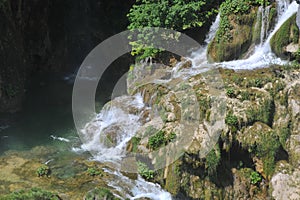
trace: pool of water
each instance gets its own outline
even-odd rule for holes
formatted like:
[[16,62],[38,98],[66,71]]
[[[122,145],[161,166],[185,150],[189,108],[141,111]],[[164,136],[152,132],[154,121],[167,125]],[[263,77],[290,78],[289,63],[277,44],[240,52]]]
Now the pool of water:
[[[57,145],[59,140],[55,140],[53,136],[61,137],[71,139],[77,138],[77,134],[74,125],[72,117],[71,99],[72,95],[72,84],[69,82],[64,80],[62,75],[58,74],[49,74],[45,75],[41,74],[37,74],[31,79],[31,83],[26,92],[26,98],[24,101],[21,112],[10,114],[1,114],[0,117],[1,124],[0,125],[0,154],[8,150],[27,150],[40,145],[50,144]],[[64,144],[61,140],[60,143]]]

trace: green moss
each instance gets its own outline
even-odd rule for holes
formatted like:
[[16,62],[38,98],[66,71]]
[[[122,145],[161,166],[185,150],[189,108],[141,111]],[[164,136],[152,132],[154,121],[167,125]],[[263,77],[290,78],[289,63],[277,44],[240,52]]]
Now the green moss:
[[177,195],[180,189],[180,182],[181,178],[180,176],[181,174],[180,169],[180,165],[181,165],[180,161],[177,161],[172,164],[168,166],[168,173],[166,179],[165,189],[173,195]]
[[138,168],[138,173],[144,178],[148,180],[153,179],[154,177],[154,171],[150,169],[149,168],[145,163],[139,161],[137,162]]
[[102,176],[103,174],[102,170],[97,168],[98,167],[89,167],[86,172],[88,172],[86,173],[90,176]]
[[285,55],[284,48],[286,46],[290,43],[292,42],[297,43],[299,36],[299,32],[298,28],[296,24],[296,14],[295,14],[287,20],[280,28],[271,39],[270,43],[271,45],[272,50],[278,57],[287,58],[287,55]]
[[220,149],[218,145],[216,145],[216,147],[207,154],[205,164],[206,171],[207,171],[209,175],[213,175],[216,171],[220,161],[221,157]]
[[138,150],[138,146],[141,140],[142,139],[137,137],[133,137],[131,138],[132,148],[132,152],[136,153]]
[[116,197],[110,192],[111,191],[105,188],[95,188],[86,195],[85,200],[95,200],[97,199],[101,200],[99,199],[112,200],[118,200],[120,199]]
[[56,194],[52,192],[46,191],[39,188],[33,188],[29,190],[23,190],[17,191],[5,196],[1,196],[0,199],[1,200],[60,200],[60,199],[57,194]]

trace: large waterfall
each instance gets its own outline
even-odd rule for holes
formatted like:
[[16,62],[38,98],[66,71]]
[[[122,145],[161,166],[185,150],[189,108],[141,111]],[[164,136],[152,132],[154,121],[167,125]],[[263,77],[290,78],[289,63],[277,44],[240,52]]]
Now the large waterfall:
[[[113,100],[107,105],[101,111],[94,120],[87,124],[83,131],[87,138],[89,138],[88,143],[82,145],[82,148],[89,151],[95,152],[95,160],[102,162],[109,162],[115,164],[125,156],[126,152],[126,144],[135,134],[140,125],[145,113],[149,109],[144,103],[140,93],[135,96],[125,96],[119,97]],[[270,28],[267,22],[269,13],[270,7],[265,8],[261,7],[258,12],[261,16],[262,20],[261,25],[260,44],[257,44],[252,54],[247,59],[216,63],[209,64],[207,58],[207,47],[214,37],[218,28],[220,16],[218,15],[209,32],[205,41],[206,44],[196,51],[187,59],[191,61],[192,65],[191,69],[184,69],[181,73],[178,64],[173,70],[171,78],[180,76],[183,74],[190,76],[200,73],[202,69],[206,69],[210,66],[220,66],[225,68],[240,69],[253,69],[267,66],[273,63],[282,64],[286,62],[276,57],[272,52],[270,46],[270,41],[272,37],[285,21],[293,15],[298,9],[296,2],[289,3],[289,0],[277,0],[278,9],[278,17],[277,22],[273,30],[269,30]],[[113,175],[114,179],[110,180],[108,185],[122,192],[124,198],[136,199],[143,197],[158,200],[165,200],[172,199],[170,194],[162,189],[159,185],[147,182],[139,176],[137,180],[131,180],[118,171],[114,171],[106,169],[106,172]],[[109,140],[106,138],[114,138]]]

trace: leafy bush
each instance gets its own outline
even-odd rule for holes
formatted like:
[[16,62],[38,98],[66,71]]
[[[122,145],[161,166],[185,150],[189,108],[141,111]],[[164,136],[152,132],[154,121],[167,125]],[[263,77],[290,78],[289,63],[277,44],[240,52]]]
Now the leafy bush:
[[[155,0],[137,0],[136,4],[132,6],[127,16],[130,23],[127,29],[131,30],[136,28],[151,27],[159,27],[181,31],[187,29],[194,27],[200,27],[209,22],[210,17],[217,12],[215,8],[217,5],[213,2],[201,0],[163,0],[159,1]],[[145,45],[144,40],[150,41],[156,38],[155,36],[149,32],[146,32],[141,34],[131,43],[133,51],[132,52],[133,55],[138,55],[138,59],[142,59],[155,56],[156,52],[157,53],[161,51],[156,49],[151,45],[151,41],[149,44]]]
[[225,123],[230,126],[237,127],[239,123],[238,124],[238,120],[237,116],[230,114],[228,114],[225,119]]
[[23,190],[17,191],[5,196],[0,197],[0,200],[60,200],[59,196],[57,194],[47,191],[43,190],[39,188],[33,188],[29,190]]
[[262,181],[262,177],[261,176],[258,172],[255,171],[250,174],[251,184],[255,185],[261,182]]
[[154,177],[154,171],[149,169],[149,167],[144,163],[139,161],[137,162],[138,168],[138,173],[143,177],[148,180],[151,179],[155,178]]
[[102,176],[102,171],[99,169],[95,167],[89,167],[87,170],[87,174],[90,176],[98,176],[98,175]]
[[241,99],[242,101],[249,100],[250,100],[250,93],[247,91],[241,91],[240,96],[241,94]]
[[42,176],[48,176],[50,174],[50,170],[49,166],[48,166],[44,164],[39,167],[38,168],[36,171],[37,176],[41,177]]
[[159,131],[149,138],[148,144],[150,148],[154,150],[158,148],[164,144],[165,144],[165,132],[161,130]]
[[231,98],[234,98],[235,96],[234,88],[228,88],[226,91],[226,95]]
[[216,171],[220,161],[221,157],[220,150],[218,146],[216,148],[212,150],[207,154],[205,163],[205,167],[209,175],[214,174]]
[[148,145],[151,149],[155,150],[164,145],[168,144],[168,143],[173,141],[176,137],[176,134],[173,132],[169,133],[171,134],[166,134],[165,131],[161,130],[160,130],[150,137],[149,136]]

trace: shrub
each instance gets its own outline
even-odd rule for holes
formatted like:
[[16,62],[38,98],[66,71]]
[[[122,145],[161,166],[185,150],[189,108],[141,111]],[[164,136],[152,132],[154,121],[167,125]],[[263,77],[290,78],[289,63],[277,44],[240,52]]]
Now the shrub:
[[241,99],[242,101],[249,100],[250,100],[250,93],[247,91],[241,91],[240,96],[241,94]]
[[161,130],[159,131],[152,136],[150,137],[149,138],[148,144],[150,148],[154,150],[158,148],[164,144],[165,144],[165,132]]
[[39,188],[33,188],[29,190],[23,190],[17,191],[5,196],[1,197],[0,196],[0,200],[60,200],[59,196],[57,194],[47,191],[43,190]]
[[238,125],[238,120],[237,116],[230,114],[228,114],[225,119],[225,123],[230,126],[237,127]]
[[250,174],[251,184],[255,185],[261,182],[262,181],[262,177],[261,176],[258,172],[254,171]]
[[89,167],[87,170],[87,174],[90,176],[98,176],[98,175],[102,176],[102,171],[99,169],[95,167]]
[[165,131],[161,130],[160,130],[154,134],[155,135],[150,136],[148,141],[148,145],[151,149],[155,150],[164,145],[168,144],[168,143],[173,141],[176,137],[176,134],[173,132],[169,133],[171,134],[166,134]]
[[42,176],[48,176],[50,174],[50,170],[49,166],[48,166],[44,164],[42,165],[41,166],[37,168],[36,172],[37,176],[41,177]]
[[209,175],[211,175],[215,173],[219,164],[221,158],[220,151],[219,147],[217,146],[216,148],[212,150],[207,154],[205,163],[205,167]]
[[138,172],[143,178],[147,179],[147,180],[155,178],[154,177],[154,171],[149,169],[149,167],[144,163],[139,161],[137,162],[138,168]]
[[228,88],[226,91],[226,95],[231,98],[234,98],[235,96],[234,88]]

